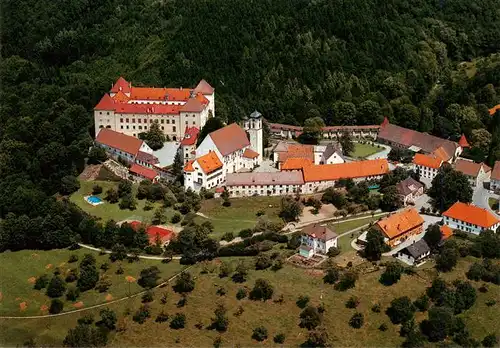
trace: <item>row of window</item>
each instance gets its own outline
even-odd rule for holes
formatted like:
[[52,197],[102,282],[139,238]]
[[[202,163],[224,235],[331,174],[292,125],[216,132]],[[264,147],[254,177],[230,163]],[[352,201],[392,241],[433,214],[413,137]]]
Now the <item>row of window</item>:
[[[161,121],[158,123],[162,124],[167,123],[165,124],[170,124],[170,121],[169,119],[165,120],[163,119],[158,120]],[[130,123],[136,123],[136,120],[137,119],[133,118],[131,120],[132,122]],[[126,118],[125,121],[125,123],[129,123],[130,118]],[[138,118],[137,121],[139,124],[142,122],[142,119]],[[120,123],[123,123],[125,119],[121,118],[120,118]],[[150,123],[154,123],[154,119],[150,119]],[[144,124],[147,124],[147,119],[144,119]],[[172,120],[172,124],[174,124],[176,123],[174,119]],[[164,122],[165,121],[167,122]]]

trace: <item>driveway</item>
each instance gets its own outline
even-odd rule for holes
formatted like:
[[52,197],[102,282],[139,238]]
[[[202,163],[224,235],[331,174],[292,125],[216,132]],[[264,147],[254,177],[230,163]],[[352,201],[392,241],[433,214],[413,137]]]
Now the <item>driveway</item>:
[[382,159],[387,159],[389,153],[391,149],[391,147],[383,144],[376,144],[384,148],[383,150],[372,155],[366,157],[367,160]]
[[499,199],[500,197],[498,194],[490,193],[490,191],[486,189],[481,185],[479,186],[474,188],[473,197],[473,204],[482,208],[485,208],[496,216],[500,218],[500,216],[495,211],[490,208],[488,201],[490,197],[492,198]]
[[259,167],[255,168],[253,172],[278,172],[279,170],[275,167],[273,162],[272,161],[268,159],[264,159],[260,165]]

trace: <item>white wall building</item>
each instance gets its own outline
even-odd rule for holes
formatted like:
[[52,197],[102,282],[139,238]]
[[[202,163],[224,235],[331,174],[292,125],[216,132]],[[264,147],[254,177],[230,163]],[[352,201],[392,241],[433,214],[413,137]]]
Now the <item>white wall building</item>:
[[414,242],[409,246],[397,252],[397,258],[408,264],[412,266],[416,265],[420,265],[425,262],[425,261],[430,255],[430,249],[428,245],[423,238],[418,241]]
[[199,191],[203,187],[207,189],[213,188],[219,185],[223,182],[223,164],[215,152],[212,151],[193,160],[188,161],[184,168],[184,185],[185,189],[190,188],[195,191]]
[[439,170],[443,163],[443,160],[434,155],[429,155],[417,153],[414,157],[413,162],[414,166],[414,170],[418,173],[421,179],[426,179],[431,182],[437,174]]
[[453,229],[457,229],[466,232],[472,233],[478,235],[483,231],[487,229],[493,230],[495,233],[500,224],[500,220],[494,215],[487,210],[473,205],[460,202],[455,202],[448,210],[443,213],[443,223]]
[[300,193],[304,183],[302,172],[298,171],[291,172],[264,172],[242,173],[231,173],[226,175],[226,183],[225,185],[231,197],[242,197],[255,195],[264,196],[277,196]]
[[316,254],[316,253],[325,254],[333,247],[337,247],[337,234],[332,231],[328,227],[317,224],[312,224],[305,227],[302,231],[303,235],[302,234],[301,240],[302,244],[307,246],[312,249],[313,253]]
[[463,173],[468,179],[472,187],[482,187],[483,182],[490,179],[491,171],[490,167],[483,163],[476,163],[473,161],[468,159],[458,158],[455,163],[455,170]]
[[109,129],[99,129],[95,141],[96,145],[104,148],[108,155],[116,159],[120,157],[133,164],[140,153],[152,155],[153,151],[144,141]]
[[94,117],[96,134],[100,128],[107,128],[137,137],[139,133],[148,131],[152,124],[156,119],[161,130],[174,141],[182,139],[187,126],[201,129],[205,124],[208,118],[215,115],[215,90],[203,79],[194,89],[184,88],[162,88],[134,87],[121,76],[113,86],[110,92],[106,93],[94,109]]
[[500,189],[500,161],[496,161],[494,165],[494,167],[491,173],[490,180],[490,189],[495,191]]

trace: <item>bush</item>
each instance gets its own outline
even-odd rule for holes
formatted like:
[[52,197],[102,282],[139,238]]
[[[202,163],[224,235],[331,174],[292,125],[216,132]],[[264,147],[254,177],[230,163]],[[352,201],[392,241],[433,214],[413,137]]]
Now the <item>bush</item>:
[[227,291],[224,287],[219,287],[216,292],[217,295],[222,296],[226,295]]
[[104,271],[105,273],[110,267],[109,263],[105,262],[101,264],[100,269]]
[[51,297],[52,298],[56,298],[62,296],[66,290],[66,284],[63,279],[59,276],[55,274],[51,280],[47,288],[47,293],[46,291],[47,296]]
[[34,289],[39,290],[46,288],[49,282],[49,279],[48,275],[44,274],[38,277],[37,277],[34,285]]
[[97,184],[95,185],[94,185],[92,189],[92,193],[95,195],[101,194],[103,192],[103,188],[99,185]]
[[303,328],[305,328],[309,330],[315,329],[321,322],[321,317],[319,313],[318,309],[312,306],[307,306],[300,314],[300,322],[299,326]]
[[65,280],[66,283],[71,283],[77,280],[78,278],[77,272],[79,272],[75,269],[71,269],[67,274]]
[[255,269],[258,270],[263,270],[269,268],[272,264],[271,259],[268,254],[263,254],[258,256],[256,261],[255,264]]
[[228,277],[231,274],[232,270],[231,266],[230,264],[226,262],[222,262],[222,263],[219,268],[219,277],[222,278]]
[[340,281],[335,285],[335,289],[341,291],[345,291],[351,288],[355,287],[355,284],[358,277],[356,273],[352,271],[347,271],[349,272],[345,272],[340,278]]
[[488,335],[483,339],[482,344],[485,347],[496,347],[498,344],[498,339],[494,333]]
[[141,299],[142,303],[148,303],[153,301],[154,297],[154,295],[152,291],[148,290],[143,294]]
[[426,294],[422,294],[418,299],[414,301],[414,305],[420,312],[424,312],[429,309],[430,303],[430,299]]
[[384,323],[380,325],[378,329],[383,332],[387,331],[388,327],[386,323]]
[[148,306],[146,305],[142,305],[136,312],[133,316],[133,321],[138,322],[136,323],[143,324],[150,316],[150,310]]
[[105,292],[109,289],[112,284],[110,279],[108,277],[104,276],[97,282],[97,283],[95,287],[96,290],[101,293]]
[[346,302],[345,304],[346,308],[350,308],[352,309],[357,308],[360,302],[359,298],[355,296],[351,296]]
[[182,218],[181,214],[177,213],[176,213],[172,216],[171,221],[171,223],[175,224],[180,222]]
[[79,258],[78,259],[78,255],[72,254],[71,254],[68,260],[68,263],[72,263],[77,262]]
[[279,344],[283,344],[285,340],[285,335],[282,333],[278,333],[280,334],[275,335],[273,339],[274,343]]
[[332,257],[338,256],[340,253],[340,249],[336,247],[332,247],[328,249],[327,256]]
[[226,232],[221,238],[221,240],[228,241],[228,242],[233,240],[234,239],[234,235],[233,232]]
[[187,303],[187,297],[183,295],[178,301],[176,305],[178,309],[179,308],[184,307]]
[[170,328],[175,329],[181,329],[185,327],[186,318],[184,313],[176,313],[172,319],[171,323],[170,324]]
[[296,302],[296,305],[300,308],[302,309],[306,307],[310,300],[309,296],[301,295],[300,295]]
[[254,287],[250,293],[249,299],[254,300],[260,300],[265,301],[272,298],[273,292],[273,288],[267,280],[263,279],[257,279],[255,283]]
[[247,295],[247,290],[243,288],[239,288],[236,294],[236,297],[239,301],[240,300],[244,299]]
[[486,303],[486,304],[488,307],[492,307],[492,306],[496,305],[496,301],[494,300],[488,300]]
[[371,308],[371,310],[375,313],[380,313],[381,309],[381,305],[378,303],[376,304],[374,304]]
[[333,284],[339,279],[339,271],[337,268],[333,267],[327,269],[325,276],[323,278],[324,283]]
[[69,288],[66,294],[66,299],[69,301],[74,301],[78,298],[80,294],[80,290],[76,287],[73,287]]
[[415,312],[415,308],[413,304],[410,299],[406,296],[400,297],[391,301],[391,306],[387,309],[386,314],[390,317],[392,324],[398,324],[403,323],[412,319]]
[[49,311],[50,314],[57,314],[63,311],[64,304],[61,300],[57,299],[53,299],[50,306]]
[[351,318],[349,321],[349,325],[354,328],[358,329],[362,327],[364,323],[364,317],[362,313],[356,312]]
[[188,272],[183,272],[176,278],[176,282],[174,286],[173,287],[174,291],[178,293],[188,293],[194,290],[195,284],[190,273]]
[[140,274],[140,278],[138,279],[138,283],[141,287],[146,288],[152,288],[156,286],[158,281],[160,278],[159,273],[160,275],[160,270],[155,266],[151,266],[151,267],[141,270]]
[[169,318],[168,314],[167,314],[162,311],[156,318],[155,321],[156,322],[160,323],[167,322]]
[[242,283],[246,281],[246,278],[248,274],[248,270],[244,263],[239,263],[236,268],[235,271],[235,272],[232,277],[233,282],[240,283]]
[[268,332],[266,328],[262,326],[259,326],[253,330],[252,339],[261,342],[267,339],[268,337]]
[[252,237],[253,234],[253,230],[251,229],[244,229],[240,231],[238,235],[240,235],[238,236],[244,239],[247,238]]

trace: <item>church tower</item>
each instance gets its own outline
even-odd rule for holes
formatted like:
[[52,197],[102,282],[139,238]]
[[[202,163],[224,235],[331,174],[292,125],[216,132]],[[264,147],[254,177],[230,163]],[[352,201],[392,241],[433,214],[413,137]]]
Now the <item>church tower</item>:
[[256,151],[259,155],[258,162],[260,164],[263,158],[263,118],[261,113],[257,111],[253,111],[249,117],[244,118],[244,128],[247,132],[249,134],[249,138],[252,150]]

